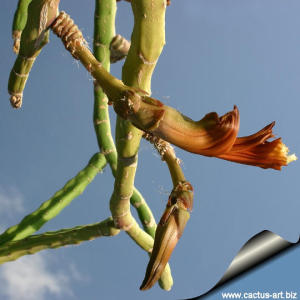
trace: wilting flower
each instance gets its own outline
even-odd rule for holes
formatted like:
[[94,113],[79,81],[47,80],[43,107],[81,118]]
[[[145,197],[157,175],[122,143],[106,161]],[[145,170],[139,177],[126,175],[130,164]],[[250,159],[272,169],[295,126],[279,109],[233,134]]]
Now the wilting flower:
[[283,144],[281,138],[278,138],[272,141],[267,140],[274,137],[272,130],[276,122],[273,122],[255,134],[245,137],[237,138],[232,148],[227,152],[216,157],[227,160],[239,163],[256,166],[263,168],[272,168],[277,170],[281,170],[281,167],[286,165],[291,162],[297,159],[296,154],[288,155],[289,150],[285,144]]
[[[268,140],[274,137],[272,132],[275,122],[268,125],[256,133],[252,135],[244,137],[237,137],[239,129],[239,111],[235,105],[233,110],[220,117],[214,112],[208,114],[198,122],[194,121],[172,108],[164,105],[157,100],[151,98],[151,101],[144,102],[142,112],[146,109],[151,112],[145,119],[152,126],[147,128],[137,125],[138,127],[171,143],[187,151],[206,156],[215,157],[243,164],[257,166],[263,168],[271,168],[279,170],[290,162],[298,158],[294,155],[288,155],[288,148],[282,143],[281,138],[270,141]],[[133,118],[133,124],[138,123],[136,118]],[[143,119],[141,116],[139,120]]]
[[[272,130],[276,122],[273,122],[254,134],[246,137],[237,137],[233,134],[229,134],[229,132],[233,132],[237,133],[239,129],[239,112],[235,106],[234,110],[219,118],[219,122],[212,126],[203,127],[211,137],[211,141],[207,141],[207,148],[205,152],[201,151],[203,155],[212,156],[234,162],[261,167],[262,168],[272,168],[277,170],[281,170],[281,167],[297,159],[296,154],[288,155],[289,149],[282,141],[280,137],[272,141],[268,140],[274,137]],[[228,134],[224,135],[220,139],[220,132],[228,131]],[[204,121],[214,113],[212,113],[205,116],[200,122]],[[229,118],[233,118],[236,122],[225,122]],[[228,145],[232,145],[229,149]]]

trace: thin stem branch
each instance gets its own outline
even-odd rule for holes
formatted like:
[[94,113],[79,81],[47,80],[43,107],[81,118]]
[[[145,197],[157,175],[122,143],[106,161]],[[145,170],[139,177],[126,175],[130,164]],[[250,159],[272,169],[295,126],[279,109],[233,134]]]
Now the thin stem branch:
[[[122,79],[125,84],[134,88],[143,90],[150,94],[151,92],[151,77],[164,44],[164,26],[165,10],[164,1],[158,0],[154,0],[150,2],[146,0],[137,1],[133,0],[131,3],[134,16],[134,24],[130,49],[123,67],[122,75]],[[133,192],[134,181],[137,165],[137,155],[141,138],[143,132],[137,128],[131,123],[118,116],[116,128],[116,139],[118,155],[118,164],[114,190],[110,203],[110,207],[114,221],[117,227],[123,229],[134,239],[136,239],[136,234],[143,236],[142,240],[146,239],[147,235],[139,228],[131,214],[130,209],[129,200]],[[160,279],[160,286],[168,291],[173,283],[169,267],[167,267]],[[121,116],[124,110],[121,109]]]
[[20,223],[7,229],[5,232],[0,235],[0,245],[3,245],[9,242],[26,238],[41,228],[44,224],[58,215],[66,206],[70,204],[73,199],[80,195],[99,172],[105,167],[106,163],[105,157],[100,153],[96,153],[90,160],[87,166],[82,170],[73,178],[66,183],[64,187],[55,193],[50,199],[46,201],[36,210],[25,217],[23,219]]
[[[94,33],[93,50],[95,57],[102,65],[105,70],[109,72],[110,70],[110,48],[109,50],[110,43],[115,34],[116,1],[112,0],[95,0],[94,27]],[[94,81],[94,113],[93,118],[94,122],[94,126],[99,147],[101,151],[104,155],[111,168],[113,174],[115,174],[117,166],[117,151],[112,137],[108,107],[108,100],[106,95],[96,81]]]
[[109,218],[99,223],[81,226],[77,226],[73,228],[66,229],[62,229],[58,231],[48,232],[41,234],[37,235],[33,235],[24,239],[16,241],[10,242],[0,247],[0,264],[10,261],[16,260],[22,256],[36,253],[43,250],[62,247],[62,246],[73,245],[77,245],[85,241],[89,241],[99,237],[106,236],[113,236],[118,234],[120,230],[114,227],[114,224],[112,218]]
[[[103,68],[109,72],[110,68],[110,48],[112,40],[115,35],[115,24],[116,4],[116,0],[96,0],[95,3],[94,26],[94,40],[93,45],[95,58],[102,64]],[[114,176],[116,175],[117,165],[117,151],[112,137],[110,124],[109,113],[107,104],[108,100],[106,95],[96,81],[94,81],[94,126],[99,147],[107,160]],[[152,213],[149,207],[139,191],[135,187],[130,201],[131,203],[137,211],[141,222],[145,231],[154,238],[156,227],[156,223]]]
[[176,187],[179,182],[182,182],[186,180],[180,165],[181,160],[177,158],[173,147],[167,142],[151,134],[147,133],[146,132],[143,136],[146,140],[153,144],[156,149],[158,152],[162,160],[166,162],[172,179],[173,185],[173,187]]

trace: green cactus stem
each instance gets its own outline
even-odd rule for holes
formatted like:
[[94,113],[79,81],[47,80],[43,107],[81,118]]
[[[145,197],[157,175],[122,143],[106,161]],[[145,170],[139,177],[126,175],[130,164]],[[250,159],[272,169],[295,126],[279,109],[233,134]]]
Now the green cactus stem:
[[[151,92],[151,80],[153,72],[165,42],[165,33],[164,29],[165,25],[165,2],[161,0],[149,1],[145,0],[137,1],[131,1],[134,18],[134,25],[131,40],[131,46],[125,61],[122,72],[122,79],[125,84],[135,88],[143,90],[150,94]],[[135,127],[129,122],[117,116],[116,140],[118,155],[118,164],[114,190],[110,203],[110,207],[116,227],[123,229],[133,238],[138,229],[141,235],[146,235],[135,223],[130,211],[129,200],[133,192],[134,181],[137,164],[137,155],[141,137],[143,132]],[[164,289],[169,290],[173,283],[169,267],[167,267],[160,279],[160,286]]]
[[[110,67],[111,45],[115,39],[115,24],[116,4],[116,0],[96,0],[95,3],[94,26],[94,53],[95,57],[102,65],[105,70],[109,71]],[[96,81],[94,81],[94,114],[93,118],[94,122],[94,126],[99,147],[101,151],[105,156],[111,168],[113,174],[115,177],[117,166],[117,151],[112,137],[110,123],[108,108],[107,104],[108,100],[106,95]],[[144,230],[154,238],[156,227],[156,223],[152,213],[145,200],[135,187],[130,201],[137,211]]]
[[[140,86],[141,89],[148,89],[150,93],[150,81],[156,62],[164,44],[164,23],[165,1],[160,1],[152,6],[150,2],[139,4],[143,13],[136,18],[136,25],[139,21],[143,29],[149,26],[148,30],[152,41],[150,44],[138,37],[141,31],[134,29],[132,39],[132,46],[135,40],[134,35],[136,35],[137,43],[142,43],[139,47],[141,50],[140,55],[130,54],[136,47],[131,46],[126,61],[130,60],[130,64],[137,64],[137,73],[130,66],[128,70],[128,84]],[[117,188],[118,182],[122,184],[124,179],[121,178],[127,175],[126,185],[130,190],[130,197],[121,190],[117,191],[117,195],[121,193],[126,205],[120,206],[120,210],[126,207],[128,207],[128,211],[121,218],[117,211],[114,207],[115,203],[119,203],[119,198],[114,192],[111,198],[111,208],[114,219],[122,229],[126,228],[128,233],[133,239],[140,238],[140,243],[149,238],[148,235],[138,227],[134,219],[131,215],[130,210],[127,205],[132,194],[133,184],[133,180],[135,172],[135,154],[131,156],[131,153],[137,153],[142,132],[133,126],[128,121],[122,122],[117,121],[116,130],[117,149],[122,149],[122,153],[119,153],[118,163],[119,175],[115,182],[115,191]],[[52,25],[52,30],[57,36],[61,38],[67,50],[72,54],[74,58],[79,59],[86,68],[92,74],[108,97],[110,101],[126,100],[126,93],[129,91],[136,91],[127,87],[119,80],[106,71],[87,48],[81,32],[65,12],[61,12]],[[162,276],[167,276],[164,280],[163,288],[169,290],[172,285],[172,281],[168,266]],[[154,23],[158,26],[162,26],[163,33],[155,34],[156,27],[152,24]],[[148,19],[143,16],[148,9],[148,15]],[[150,52],[149,57],[141,51],[147,53],[148,49]],[[133,9],[138,15],[138,9]],[[61,28],[67,28],[62,32]],[[143,244],[138,244],[143,248]],[[160,17],[164,20],[159,21]],[[126,68],[124,65],[123,73]],[[128,143],[124,140],[131,141]],[[154,14],[150,13],[154,11]]]
[[9,228],[3,233],[0,236],[0,246],[12,241],[24,239],[41,228],[44,224],[59,214],[66,206],[70,204],[72,200],[78,196],[84,191],[86,187],[103,168],[105,167],[106,163],[105,157],[100,153],[96,153],[90,160],[87,166],[73,178],[67,182],[63,188],[55,193],[50,199],[46,201],[36,210],[27,216],[18,224]]
[[173,187],[176,187],[179,182],[182,182],[186,180],[180,165],[181,161],[177,158],[174,150],[172,146],[167,142],[158,137],[148,133],[144,133],[143,138],[150,142],[150,143],[154,145],[155,148],[159,154],[162,160],[166,162],[172,179]]
[[[114,19],[115,19],[116,4],[114,0],[108,0],[102,1],[96,0],[95,14],[94,19],[94,50],[95,58],[102,64],[103,68],[109,71],[109,63],[111,43],[115,33]],[[94,102],[94,122],[98,143],[101,150],[110,164],[113,173],[115,176],[117,165],[117,153],[111,134],[111,133],[107,101],[107,97],[97,83],[95,83],[94,94],[95,101]],[[130,201],[137,210],[139,217],[146,232],[154,238],[156,227],[155,221],[150,209],[140,193],[135,188]]]
[[[111,41],[115,34],[116,1],[112,0],[96,0],[95,3],[94,26],[94,36],[93,49],[95,57],[102,65],[105,70],[109,72],[110,70],[110,51],[109,46]],[[111,133],[110,121],[107,102],[108,102],[107,96],[97,82],[94,80],[94,113],[93,118],[94,122],[94,126],[99,147],[104,155],[111,168],[114,175],[117,167],[117,153]]]
[[19,53],[10,74],[8,85],[8,91],[11,96],[10,98],[11,104],[14,108],[20,108],[22,104],[23,92],[30,71],[36,58],[39,54],[42,48],[48,43],[49,35],[49,27],[56,17],[58,13],[58,7],[60,0],[32,0],[28,7],[28,15],[26,25],[22,33],[21,37]]
[[13,50],[16,54],[19,52],[21,35],[23,30],[24,30],[27,20],[28,12],[28,7],[30,3],[33,0],[19,0],[18,3],[14,16],[12,28],[12,35],[14,42],[13,46]]
[[33,235],[21,240],[10,242],[0,247],[0,264],[18,259],[22,256],[30,254],[34,254],[40,251],[48,249],[57,248],[69,245],[77,245],[85,241],[89,241],[104,236],[115,236],[121,231],[115,227],[111,217],[99,223],[81,226],[77,226],[73,228],[58,230],[60,231],[48,232],[37,235]]

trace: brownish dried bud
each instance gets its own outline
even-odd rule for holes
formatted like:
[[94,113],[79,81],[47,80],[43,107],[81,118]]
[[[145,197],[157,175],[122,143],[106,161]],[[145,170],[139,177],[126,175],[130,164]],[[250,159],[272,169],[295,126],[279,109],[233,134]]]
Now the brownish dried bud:
[[117,61],[121,60],[126,57],[130,48],[130,41],[118,34],[112,40],[110,44],[110,62],[113,63],[117,62]]
[[66,49],[70,52],[75,59],[78,59],[75,53],[76,44],[81,44],[79,45],[87,44],[83,37],[82,33],[74,23],[70,16],[63,11],[61,11],[59,15],[55,20],[51,26],[54,33],[62,40],[64,44]]

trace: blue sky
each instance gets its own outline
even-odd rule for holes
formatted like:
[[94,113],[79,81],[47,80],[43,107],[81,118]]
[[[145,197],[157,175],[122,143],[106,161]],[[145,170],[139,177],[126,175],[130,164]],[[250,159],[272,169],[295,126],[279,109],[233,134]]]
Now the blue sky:
[[[299,238],[299,161],[293,163],[280,172],[235,164],[217,159],[198,156],[176,149],[177,156],[183,160],[183,168],[187,179],[191,181],[195,189],[194,210],[183,235],[170,260],[175,284],[171,292],[164,292],[156,286],[146,293],[139,290],[149,258],[123,233],[113,238],[102,238],[79,246],[47,251],[0,267],[0,299],[117,299],[121,296],[132,299],[179,299],[197,296],[207,291],[219,280],[238,251],[251,236],[265,229],[273,231],[293,243]],[[198,121],[208,112],[215,111],[222,115],[237,105],[240,111],[240,136],[252,134],[274,120],[276,124],[274,131],[288,146],[292,153],[300,154],[300,140],[298,130],[300,59],[299,17],[300,3],[296,0],[247,0],[173,0],[167,11],[166,44],[154,74],[152,84],[152,95]],[[23,108],[17,112],[10,107],[7,86],[8,75],[15,59],[11,49],[11,24],[16,2],[4,0],[0,12],[1,20],[0,129],[1,143],[0,172],[0,229],[18,223],[23,215],[29,213],[50,197],[84,166],[92,155],[98,151],[92,123],[93,96],[91,79],[87,72],[66,52],[61,42],[51,33],[51,42],[43,50],[32,69],[24,94]],[[108,203],[113,185],[111,172],[107,169],[88,186],[87,190],[56,218],[43,227],[42,231],[96,222],[110,215]],[[141,142],[136,183],[153,210],[156,220],[160,218],[172,185],[166,166],[159,159],[151,145]],[[299,249],[223,288],[229,291],[262,290],[300,290],[295,278],[300,275],[295,266],[299,258]],[[88,42],[92,45],[93,1],[61,1],[61,8],[70,14],[82,31]],[[129,4],[121,1],[118,5],[117,32],[129,38],[133,22]],[[112,73],[120,78],[121,64],[112,66]],[[33,286],[39,287],[31,295],[27,287]],[[217,299],[216,293],[206,299]],[[115,117],[112,111],[111,118],[114,123]]]

